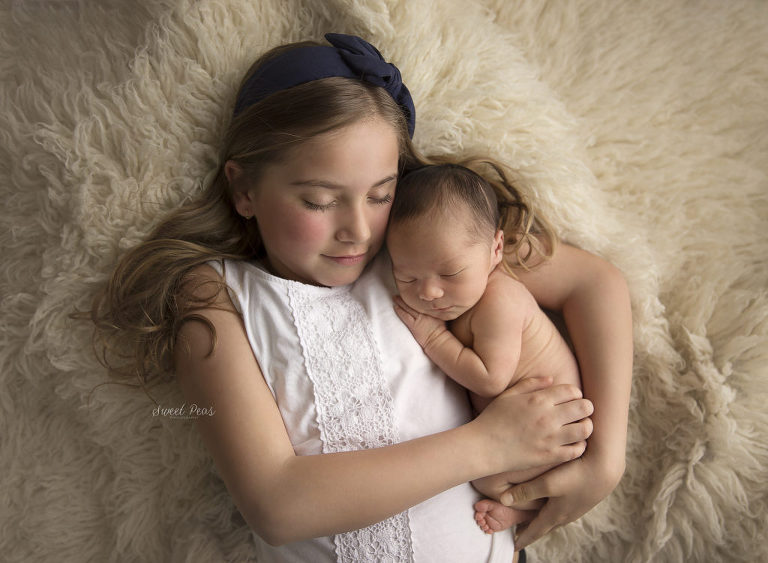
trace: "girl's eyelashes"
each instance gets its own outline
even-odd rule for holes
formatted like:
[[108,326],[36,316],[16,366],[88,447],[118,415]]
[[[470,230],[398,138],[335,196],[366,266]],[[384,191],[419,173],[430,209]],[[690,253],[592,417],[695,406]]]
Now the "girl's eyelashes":
[[[315,211],[325,211],[336,205],[336,201],[333,201],[326,204],[320,204],[304,199],[302,201],[304,206],[308,209]],[[369,202],[376,205],[387,205],[393,201],[393,194],[388,194],[379,198],[373,197],[369,197]]]
[[305,207],[311,210],[316,211],[325,211],[332,207],[336,202],[331,202],[327,204],[318,204],[311,202],[307,200],[302,200]]
[[391,193],[379,198],[375,198],[371,197],[370,200],[374,203],[378,205],[385,205],[391,203],[393,200],[393,196]]

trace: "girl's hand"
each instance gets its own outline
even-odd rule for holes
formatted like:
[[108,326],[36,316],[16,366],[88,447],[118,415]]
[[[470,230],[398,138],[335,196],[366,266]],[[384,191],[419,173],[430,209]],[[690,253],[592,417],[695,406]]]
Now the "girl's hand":
[[592,402],[582,398],[581,390],[571,385],[552,385],[552,377],[532,377],[520,381],[493,400],[474,421],[468,424],[481,427],[481,435],[490,446],[491,466],[496,468],[494,473],[523,470],[551,464],[560,464],[580,457],[585,452],[586,442],[592,431],[592,421],[588,418],[593,412]]
[[425,314],[420,313],[406,304],[399,295],[394,297],[394,308],[397,315],[412,333],[414,337],[421,346],[425,348],[447,330],[444,321]]
[[557,467],[532,480],[512,487],[501,496],[501,502],[506,505],[525,502],[537,499],[544,499],[545,503],[536,516],[525,526],[518,526],[515,548],[519,550],[529,545],[556,528],[576,520],[608,496],[620,481],[624,468],[623,463],[610,465],[595,455],[591,455],[587,452],[583,457]]

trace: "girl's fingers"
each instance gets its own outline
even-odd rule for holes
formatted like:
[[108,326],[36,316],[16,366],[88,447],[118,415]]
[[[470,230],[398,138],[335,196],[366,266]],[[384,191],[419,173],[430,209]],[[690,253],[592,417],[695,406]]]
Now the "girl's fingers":
[[516,531],[515,544],[515,549],[519,550],[524,548],[550,532],[554,529],[566,523],[563,519],[561,515],[557,514],[555,509],[551,503],[545,503],[534,519],[523,526],[519,526]]
[[587,440],[592,433],[593,428],[593,424],[590,418],[587,418],[567,425],[563,427],[563,434],[562,438],[564,444],[573,444]]
[[549,489],[549,479],[539,475],[539,477],[529,481],[515,485],[506,490],[500,497],[499,502],[507,506],[514,504],[524,504],[539,499],[545,499],[552,495]]
[[554,527],[545,522],[541,516],[537,516],[524,527],[518,529],[515,539],[515,550],[521,550],[545,535],[551,531]]
[[559,424],[564,425],[577,422],[586,419],[592,415],[594,410],[593,405],[588,399],[573,399],[571,401],[557,404],[556,408],[558,417],[556,420]]
[[587,445],[587,441],[581,441],[566,445],[561,448],[561,452],[563,455],[563,463],[571,461],[577,459],[583,455],[586,450]]
[[[593,410],[591,401],[580,398],[582,392],[574,386],[568,385],[551,386],[552,378],[539,377],[525,379],[506,391],[491,403],[476,420],[486,427],[483,435],[496,441],[495,452],[515,452],[514,459],[506,458],[502,461],[502,470],[511,471],[546,465],[563,463],[579,457],[584,453],[587,439],[592,432],[592,422],[587,418]],[[521,464],[521,460],[527,460],[531,465]]]
[[583,398],[583,394],[580,388],[576,386],[568,384],[559,384],[557,385],[553,385],[550,391],[552,400],[554,404],[568,403]]

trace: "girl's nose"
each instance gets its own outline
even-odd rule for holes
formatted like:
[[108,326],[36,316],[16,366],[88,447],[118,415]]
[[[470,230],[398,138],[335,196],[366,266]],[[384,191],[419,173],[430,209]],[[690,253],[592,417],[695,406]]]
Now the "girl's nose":
[[344,220],[337,232],[337,239],[342,242],[357,243],[362,243],[368,241],[371,235],[371,229],[368,218],[364,209],[358,208],[351,208],[344,218]]
[[440,286],[440,285],[430,280],[426,280],[419,283],[419,298],[424,301],[432,301],[443,296],[444,292]]

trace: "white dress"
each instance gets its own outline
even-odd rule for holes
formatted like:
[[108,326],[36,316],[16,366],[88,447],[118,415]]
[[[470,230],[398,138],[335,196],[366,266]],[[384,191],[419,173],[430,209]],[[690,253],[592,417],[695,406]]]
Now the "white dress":
[[[435,367],[394,313],[391,296],[395,293],[389,260],[383,255],[376,259],[353,285],[332,288],[318,287],[273,276],[256,263],[226,260],[223,274],[234,304],[242,314],[249,342],[278,406],[297,456],[373,448],[397,443],[459,426],[471,418],[466,392]],[[255,535],[258,562],[357,562],[368,561],[461,563],[495,561],[512,562],[513,546],[511,531],[487,536],[475,525],[473,505],[479,497],[468,483],[442,493],[402,513],[364,529],[272,547]],[[222,274],[222,263],[211,264]]]

